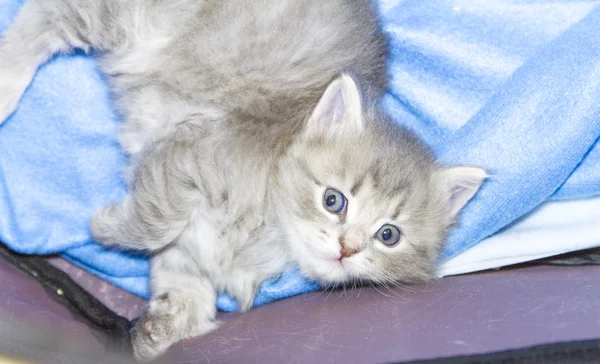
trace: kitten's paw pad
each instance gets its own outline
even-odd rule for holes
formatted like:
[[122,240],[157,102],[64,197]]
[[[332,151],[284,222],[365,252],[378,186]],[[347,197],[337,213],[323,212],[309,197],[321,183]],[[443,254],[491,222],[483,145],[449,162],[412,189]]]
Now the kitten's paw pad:
[[172,323],[173,318],[169,315],[160,315],[158,316],[148,315],[138,322],[132,334],[132,344],[135,358],[140,361],[149,361],[156,358],[165,352],[175,342],[179,340],[179,337],[173,328]]
[[149,301],[146,314],[137,322],[135,329],[132,335],[132,344],[135,356],[138,360],[145,361],[151,360],[159,356],[163,353],[174,343],[184,337],[189,316],[189,307],[176,296],[173,298],[171,293],[167,292],[154,297]]

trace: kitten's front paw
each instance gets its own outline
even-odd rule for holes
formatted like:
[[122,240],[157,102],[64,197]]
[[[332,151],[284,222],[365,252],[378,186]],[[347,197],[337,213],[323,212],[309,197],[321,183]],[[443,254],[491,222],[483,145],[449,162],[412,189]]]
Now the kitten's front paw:
[[185,306],[179,305],[171,299],[170,294],[164,294],[151,299],[148,310],[144,316],[138,321],[132,335],[132,344],[135,358],[140,361],[149,361],[154,359],[162,354],[174,343],[179,340],[184,330],[180,323],[183,316],[187,314]]
[[135,358],[139,361],[150,361],[156,358],[165,352],[176,340],[173,336],[173,329],[170,322],[170,318],[168,315],[158,316],[149,315],[142,318],[137,324],[132,334],[132,344]]
[[228,291],[238,302],[240,312],[246,312],[252,308],[259,286],[259,282],[254,274],[242,271],[239,271],[231,275],[233,276],[229,280]]
[[201,311],[201,307],[195,307],[193,297],[180,296],[170,293],[166,293],[156,297],[152,298],[147,312],[138,322],[132,334],[132,344],[135,358],[139,361],[150,361],[165,353],[170,346],[183,339],[199,336],[216,329],[218,324],[211,315]]

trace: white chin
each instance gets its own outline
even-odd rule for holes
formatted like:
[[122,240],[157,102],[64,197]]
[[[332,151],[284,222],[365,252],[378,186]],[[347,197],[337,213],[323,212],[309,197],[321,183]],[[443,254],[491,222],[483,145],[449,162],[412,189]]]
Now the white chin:
[[[349,280],[350,276],[347,270],[342,265],[338,260],[330,261],[319,260],[315,262],[310,263],[309,272],[310,277],[324,283],[330,283],[337,284],[346,282]],[[316,261],[319,258],[315,258]]]
[[351,276],[350,272],[337,259],[337,250],[332,247],[324,248],[326,247],[314,245],[308,242],[303,241],[304,239],[298,238],[292,241],[299,265],[304,275],[322,283],[337,284],[347,282]]

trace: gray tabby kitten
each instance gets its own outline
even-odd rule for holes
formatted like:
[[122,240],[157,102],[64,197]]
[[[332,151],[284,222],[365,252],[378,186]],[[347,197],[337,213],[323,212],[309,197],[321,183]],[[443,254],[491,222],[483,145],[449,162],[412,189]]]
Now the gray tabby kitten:
[[224,290],[240,301],[241,311],[251,308],[259,283],[296,264],[306,276],[330,286],[355,282],[388,283],[421,281],[431,276],[438,252],[458,212],[477,191],[486,175],[480,168],[439,166],[426,147],[378,111],[377,100],[386,87],[386,42],[380,30],[375,7],[366,0],[28,0],[0,45],[0,121],[12,113],[39,65],[56,53],[78,49],[98,51],[101,68],[108,77],[117,108],[125,120],[119,138],[124,151],[132,157],[129,196],[119,203],[99,210],[90,223],[93,236],[105,245],[152,251],[151,278],[152,298],[134,333],[133,346],[137,359],[151,359],[163,353],[172,343],[216,329],[215,293]]

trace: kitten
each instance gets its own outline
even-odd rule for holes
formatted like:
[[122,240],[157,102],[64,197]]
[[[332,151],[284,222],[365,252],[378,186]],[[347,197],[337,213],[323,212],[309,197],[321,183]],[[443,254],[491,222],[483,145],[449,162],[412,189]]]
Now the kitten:
[[215,293],[225,290],[239,301],[242,311],[250,309],[259,284],[294,264],[307,276],[329,286],[354,282],[388,283],[421,281],[431,276],[441,244],[459,212],[478,190],[486,174],[476,167],[441,167],[425,146],[407,131],[392,123],[379,109],[377,102],[386,85],[386,41],[381,32],[374,5],[366,0],[28,0],[0,44],[0,120],[12,113],[39,65],[53,54],[75,48],[98,51],[100,67],[108,77],[117,108],[125,120],[118,140],[132,159],[129,194],[122,202],[99,210],[90,223],[95,239],[107,245],[151,251],[151,299],[145,314],[139,321],[133,337],[134,353],[139,360],[153,359],[175,342],[215,330]]

